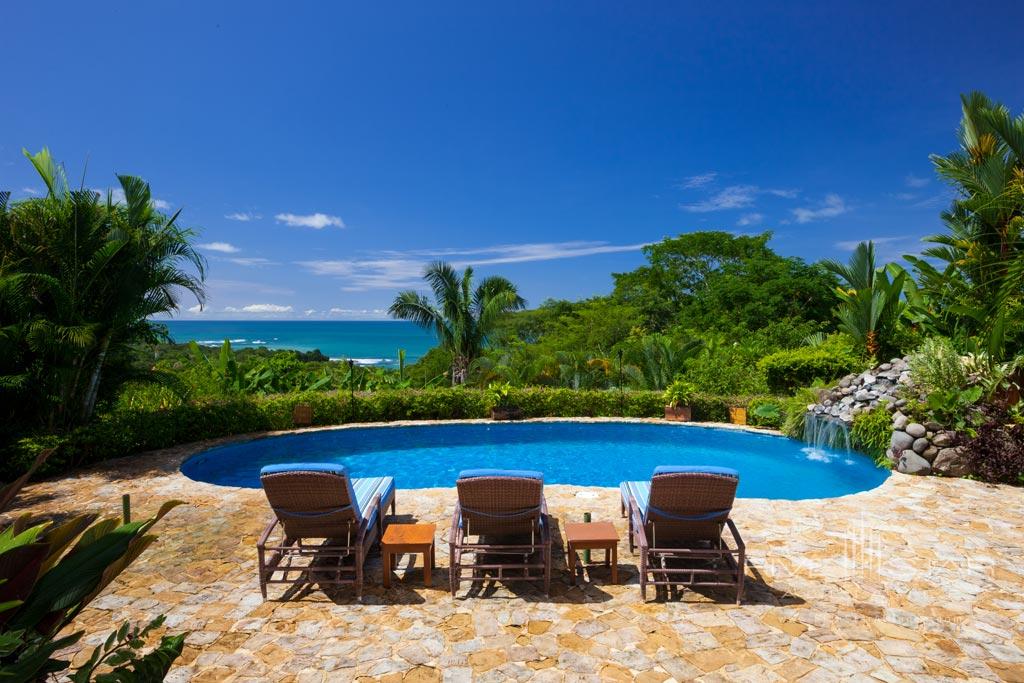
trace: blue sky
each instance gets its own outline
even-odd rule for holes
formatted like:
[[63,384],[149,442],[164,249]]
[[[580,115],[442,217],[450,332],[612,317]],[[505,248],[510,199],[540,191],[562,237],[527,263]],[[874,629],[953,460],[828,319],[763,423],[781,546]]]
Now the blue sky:
[[919,237],[936,231],[949,191],[934,177],[927,154],[952,149],[961,93],[977,88],[1021,112],[1024,63],[1014,28],[1024,25],[1024,6],[1011,3],[871,3],[506,3],[347,3],[18,3],[6,9],[0,59],[7,66],[0,103],[0,186],[23,198],[42,189],[20,151],[48,146],[78,179],[87,165],[86,185],[107,188],[121,172],[149,179],[161,207],[183,208],[183,223],[200,229],[209,265],[209,303],[204,313],[182,312],[185,318],[378,318],[398,289],[416,285],[423,263],[438,258],[510,277],[534,306],[549,297],[577,298],[610,292],[611,274],[643,263],[638,245],[689,230],[774,231],[777,251],[812,259],[843,255],[860,239],[874,238],[887,256],[914,251]]

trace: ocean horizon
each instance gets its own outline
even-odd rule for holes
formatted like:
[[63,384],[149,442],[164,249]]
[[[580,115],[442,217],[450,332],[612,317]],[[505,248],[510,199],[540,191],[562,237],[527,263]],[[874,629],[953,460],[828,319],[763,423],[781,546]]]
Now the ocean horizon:
[[398,365],[398,349],[405,349],[407,363],[414,363],[436,344],[435,335],[408,321],[344,321],[274,320],[264,321],[242,320],[156,320],[160,324],[165,325],[174,343],[187,343],[194,340],[199,345],[213,347],[221,345],[226,338],[234,348],[255,348],[286,349],[307,352],[317,350],[333,360],[352,360],[360,365],[389,367]]

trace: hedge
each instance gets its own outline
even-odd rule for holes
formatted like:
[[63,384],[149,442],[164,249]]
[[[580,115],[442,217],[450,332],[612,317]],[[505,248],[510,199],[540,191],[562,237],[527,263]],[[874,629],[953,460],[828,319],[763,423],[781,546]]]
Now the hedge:
[[764,372],[769,390],[774,393],[791,394],[798,388],[811,385],[817,381],[829,381],[859,370],[864,363],[850,352],[823,347],[806,347],[779,351],[763,357],[758,363],[758,367]]
[[[296,404],[304,403],[312,406],[313,424],[321,426],[360,422],[483,418],[489,416],[490,398],[486,391],[446,387],[442,389],[379,391],[352,395],[342,392],[310,392],[262,397],[243,397],[158,410],[121,410],[104,415],[95,422],[65,436],[44,435],[23,438],[4,448],[0,462],[0,479],[7,482],[22,474],[41,449],[56,448],[38,475],[50,476],[78,467],[115,457],[223,436],[293,428],[292,411]],[[524,417],[657,417],[663,415],[664,403],[661,391],[608,391],[529,387],[512,389],[511,402],[522,410]],[[694,421],[727,422],[729,405],[746,405],[749,400],[697,394],[690,403]]]

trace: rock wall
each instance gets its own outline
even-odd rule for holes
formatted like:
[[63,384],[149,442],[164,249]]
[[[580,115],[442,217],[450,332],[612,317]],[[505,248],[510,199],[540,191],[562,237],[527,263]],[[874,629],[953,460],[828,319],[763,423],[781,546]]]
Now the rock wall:
[[843,377],[837,386],[824,393],[820,403],[809,405],[808,410],[816,415],[850,425],[856,415],[882,405],[893,414],[893,430],[887,454],[897,471],[906,474],[920,475],[937,474],[960,477],[969,474],[963,448],[957,445],[956,433],[935,422],[916,423],[900,410],[907,405],[906,396],[913,391],[914,385],[909,369],[908,357],[893,359],[867,371]]
[[906,399],[898,397],[901,387],[913,387],[907,358],[895,358],[863,373],[847,375],[841,379],[838,385],[824,394],[820,403],[809,406],[809,410],[820,416],[827,416],[838,419],[849,425],[858,413],[870,410],[881,404],[885,404],[890,410],[895,410],[906,405]]

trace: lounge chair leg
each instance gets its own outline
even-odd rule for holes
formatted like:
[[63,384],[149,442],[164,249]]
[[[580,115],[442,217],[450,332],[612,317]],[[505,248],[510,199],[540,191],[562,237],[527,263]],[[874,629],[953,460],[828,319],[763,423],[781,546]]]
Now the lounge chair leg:
[[450,545],[449,552],[450,556],[449,575],[449,581],[451,593],[453,598],[456,596],[457,590],[457,586],[456,577],[458,569],[456,562],[456,553],[453,545]]
[[737,579],[737,589],[736,604],[740,606],[744,592],[745,576],[745,553],[740,549],[739,556],[739,561],[737,570],[738,574]]
[[642,599],[645,602],[647,598],[647,560],[646,553],[642,552],[640,562],[640,587]]

